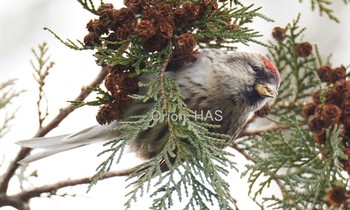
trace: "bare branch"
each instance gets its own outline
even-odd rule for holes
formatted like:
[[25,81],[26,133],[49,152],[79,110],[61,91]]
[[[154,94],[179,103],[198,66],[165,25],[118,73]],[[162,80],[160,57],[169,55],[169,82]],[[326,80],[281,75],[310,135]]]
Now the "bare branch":
[[243,148],[241,148],[234,142],[231,146],[233,149],[237,151],[248,160],[254,163],[256,162],[253,157],[246,152]]
[[269,125],[264,127],[256,128],[252,131],[247,131],[245,130],[240,133],[237,138],[246,137],[256,136],[262,134],[263,132],[272,131],[282,130],[287,129],[291,127],[290,125],[281,125],[271,124]]
[[[15,173],[15,172],[19,166],[18,162],[24,158],[30,153],[31,149],[27,148],[21,148],[14,160],[11,162],[8,168],[5,173],[1,178],[0,183],[0,193],[6,193],[10,179],[12,178]],[[49,123],[45,126],[39,129],[35,135],[34,137],[42,137],[44,136],[60,124],[70,113],[74,111],[74,107],[71,103],[67,107],[60,109],[60,111],[58,115]],[[107,68],[103,67],[100,72],[94,80],[87,86],[83,88],[82,89],[79,95],[73,100],[78,101],[82,101],[86,99],[86,97],[92,92],[86,87],[94,87],[102,83],[108,72]]]
[[[32,198],[40,196],[43,193],[47,193],[58,190],[65,187],[74,186],[84,184],[90,184],[91,182],[91,176],[77,179],[75,179],[61,181],[51,184],[47,184],[40,187],[36,187],[32,189],[20,192],[20,193],[13,195],[13,197],[18,197],[22,199],[20,200],[26,201],[30,200]],[[127,176],[132,173],[135,169],[124,169],[126,170],[115,171],[111,171],[104,174],[101,178],[101,180],[103,180],[115,177],[123,176]]]
[[302,101],[290,102],[286,101],[282,101],[278,103],[271,106],[270,108],[273,109],[277,110],[279,109],[283,109],[299,107],[304,107],[307,103],[307,101]]
[[19,210],[30,210],[30,206],[29,206],[28,202],[24,202],[17,197],[9,196],[8,196],[4,194],[0,194],[0,207],[7,206],[11,206]]
[[[38,187],[33,188],[29,190],[26,190],[16,194],[9,196],[2,194],[0,194],[0,207],[7,206],[12,206],[20,210],[29,210],[28,202],[31,198],[38,197],[43,193],[49,193],[60,189],[66,187],[79,185],[84,184],[89,184],[91,181],[91,177],[85,177],[83,178],[60,181],[52,184],[48,184]],[[124,169],[126,170],[112,171],[108,172],[101,177],[101,180],[122,176],[127,176],[131,174],[135,169]]]

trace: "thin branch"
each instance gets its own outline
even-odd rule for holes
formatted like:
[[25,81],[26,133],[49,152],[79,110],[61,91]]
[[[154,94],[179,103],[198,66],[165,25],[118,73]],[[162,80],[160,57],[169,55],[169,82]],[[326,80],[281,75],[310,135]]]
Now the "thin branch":
[[8,196],[4,194],[0,194],[0,207],[7,206],[11,206],[19,210],[30,210],[30,206],[29,206],[28,202],[24,202],[17,197],[9,196]]
[[[10,164],[4,175],[1,177],[0,184],[0,193],[6,193],[10,180],[19,166],[18,162],[24,158],[30,153],[31,149],[27,148],[21,148],[16,157]],[[44,136],[60,124],[68,115],[74,111],[74,105],[70,104],[67,107],[60,109],[59,114],[49,123],[43,127],[38,130],[34,137],[42,137]],[[78,101],[82,101],[92,92],[86,87],[94,87],[102,83],[108,72],[107,68],[103,67],[100,72],[94,80],[87,86],[83,88],[78,96],[73,100]]]
[[243,131],[239,134],[237,138],[247,137],[256,136],[262,134],[263,132],[272,131],[284,130],[289,128],[292,126],[288,125],[281,125],[271,124],[269,125],[264,127],[256,128],[252,131]]
[[293,102],[284,101],[280,102],[271,106],[270,108],[273,109],[277,110],[281,109],[285,109],[299,107],[304,107],[307,103],[307,101],[299,101]]
[[[22,198],[23,201],[27,201],[32,198],[40,196],[43,193],[49,193],[53,191],[56,191],[62,188],[66,187],[79,185],[84,184],[90,184],[92,179],[89,175],[89,177],[87,177],[76,179],[67,180],[61,181],[51,184],[47,184],[40,187],[36,187],[30,190],[20,192],[20,193],[13,195],[14,197],[18,197]],[[118,171],[111,171],[104,174],[101,178],[101,180],[107,179],[115,177],[126,176],[130,175],[134,170],[132,167],[131,169],[127,169]]]
[[[89,184],[91,181],[91,177],[86,177],[82,178],[62,181],[61,181],[51,184],[47,184],[42,186],[33,188],[29,190],[23,191],[19,193],[10,196],[4,195],[0,195],[0,207],[7,206],[12,206],[22,210],[22,206],[26,206],[28,201],[32,198],[37,197],[44,193],[49,193],[53,191],[56,191],[62,188],[66,187],[79,185],[84,184]],[[126,176],[130,175],[136,169],[132,168],[128,169],[116,171],[112,171],[108,172],[101,177],[101,180],[107,179],[115,177]]]
[[254,163],[256,162],[254,158],[250,155],[243,149],[241,148],[234,142],[231,146],[233,149],[237,151],[248,160]]

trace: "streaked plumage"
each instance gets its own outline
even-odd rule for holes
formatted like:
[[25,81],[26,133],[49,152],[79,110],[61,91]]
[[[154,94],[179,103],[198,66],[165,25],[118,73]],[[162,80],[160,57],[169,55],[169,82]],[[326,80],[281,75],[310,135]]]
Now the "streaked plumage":
[[[178,68],[171,68],[165,73],[177,81],[184,97],[184,100],[189,107],[194,110],[213,113],[218,110],[222,111],[223,120],[215,123],[222,125],[219,132],[232,136],[231,141],[236,137],[244,125],[250,113],[259,109],[266,103],[268,99],[275,96],[280,83],[280,76],[277,70],[272,63],[262,56],[257,54],[227,51],[210,49],[201,51],[198,60],[194,63],[184,65]],[[28,157],[21,162],[27,163],[64,151],[97,142],[110,140],[119,133],[110,129],[118,126],[118,122],[116,121],[108,125],[101,126],[99,125],[88,128],[73,134],[46,138],[39,138],[17,142],[19,145],[32,148],[42,148],[46,151]],[[152,157],[159,153],[166,142],[167,136],[169,135],[165,124],[160,124],[153,128],[139,133],[137,138],[130,147],[140,156],[147,159]],[[148,103],[144,104],[135,102],[126,112],[125,117],[135,114],[139,114],[150,109],[152,104]],[[146,80],[146,77],[141,79]]]

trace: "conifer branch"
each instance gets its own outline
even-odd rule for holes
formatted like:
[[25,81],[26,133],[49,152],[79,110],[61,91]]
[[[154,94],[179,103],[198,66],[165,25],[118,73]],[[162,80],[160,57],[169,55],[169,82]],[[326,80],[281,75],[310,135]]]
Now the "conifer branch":
[[[336,75],[329,78],[343,79],[341,85],[328,81],[329,85],[321,84],[328,77],[317,78],[322,70],[331,68],[320,68],[331,62],[323,63],[316,46],[316,53],[312,50],[315,46],[302,40],[305,29],[299,27],[299,17],[284,28],[277,28],[274,37],[277,42],[261,43],[258,39],[261,35],[247,26],[256,16],[271,22],[254,5],[244,6],[239,0],[222,1],[218,4],[214,1],[162,1],[163,11],[158,11],[161,21],[157,21],[140,11],[146,9],[154,10],[156,6],[145,1],[124,1],[125,7],[120,10],[102,2],[97,10],[91,0],[77,0],[83,7],[99,17],[90,21],[87,26],[88,33],[82,42],[75,43],[68,39],[64,41],[50,29],[46,29],[65,45],[76,50],[96,49],[97,64],[105,66],[100,79],[91,89],[84,89],[79,97],[69,106],[61,110],[52,122],[38,130],[36,136],[42,136],[58,125],[74,108],[85,105],[100,106],[100,124],[108,123],[116,119],[120,120],[116,131],[122,134],[105,144],[106,149],[99,154],[108,156],[99,166],[94,177],[58,182],[50,185],[38,187],[10,196],[6,194],[9,182],[18,167],[17,162],[29,153],[30,149],[22,149],[0,182],[0,201],[21,209],[29,209],[28,203],[29,199],[62,187],[90,183],[89,189],[99,180],[113,176],[126,175],[131,183],[125,207],[130,208],[137,198],[148,193],[153,201],[151,209],[166,209],[172,206],[174,197],[178,197],[181,202],[186,197],[185,209],[210,209],[216,204],[222,209],[238,209],[235,199],[229,193],[229,183],[224,179],[230,169],[235,169],[235,164],[231,158],[232,154],[221,149],[229,137],[215,132],[218,126],[203,122],[194,121],[193,113],[182,100],[181,93],[177,83],[164,74],[169,63],[174,66],[195,60],[196,46],[207,48],[234,48],[236,43],[257,43],[263,46],[272,46],[269,50],[269,57],[276,65],[284,79],[279,91],[279,95],[270,106],[273,124],[250,131],[245,128],[256,119],[257,113],[249,120],[231,147],[243,155],[251,163],[243,175],[249,176],[250,192],[255,200],[274,181],[281,189],[283,198],[267,197],[259,206],[268,208],[293,209],[321,208],[327,205],[333,207],[349,207],[348,197],[340,202],[330,200],[332,193],[338,196],[340,192],[346,195],[349,184],[343,170],[350,170],[349,142],[344,140],[347,134],[347,114],[346,104],[340,104],[338,109],[326,94],[328,90],[336,88],[347,91],[347,82],[344,77],[345,67],[336,68]],[[126,146],[131,142],[139,141],[138,136],[146,136],[150,130],[162,132],[165,136],[157,141],[157,145],[162,143],[161,148],[148,161],[136,167],[117,174],[109,172],[113,163],[119,162]],[[320,15],[325,14],[331,19],[338,22],[329,0],[311,0],[312,11],[319,10]],[[318,127],[319,123],[313,123],[319,113],[325,114],[326,109],[334,112],[326,112],[337,125]],[[125,107],[129,106],[131,100],[145,112],[122,115]],[[154,110],[168,117],[173,114],[184,116],[180,121],[166,118],[155,120],[152,115]],[[144,83],[138,83],[138,76],[145,74],[155,75],[155,79]],[[92,90],[100,93],[95,101],[84,102],[86,95]],[[40,93],[49,69],[38,72],[39,80]],[[107,91],[97,87],[107,75],[108,70],[108,77],[105,82]],[[38,109],[41,126],[46,117]],[[139,87],[147,91],[144,95],[136,95]],[[322,87],[321,93],[317,96],[314,89]],[[306,103],[312,95],[314,104]],[[44,96],[39,94],[39,104]],[[191,186],[192,191],[187,190],[186,186]],[[283,131],[288,131],[290,135],[286,135]],[[145,137],[142,141],[151,141]],[[312,109],[304,111],[307,106]],[[314,114],[313,118],[306,114]]]
[[[92,48],[90,47],[88,47],[84,45],[81,41],[77,40],[78,44],[74,43],[72,40],[68,39],[65,41],[58,35],[53,31],[50,29],[46,27],[43,29],[49,31],[53,36],[63,44],[71,49],[82,51],[83,50],[88,50]],[[77,45],[79,44],[80,46]]]
[[[341,95],[335,96],[334,83],[347,85],[345,67],[331,68],[328,63],[323,63],[317,48],[315,53],[311,44],[300,39],[306,29],[299,28],[298,23],[300,16],[285,28],[277,27],[273,30],[273,36],[277,43],[274,48],[269,49],[269,56],[276,65],[284,79],[279,91],[279,97],[270,105],[270,113],[278,117],[274,119],[276,130],[271,131],[258,133],[262,130],[269,130],[265,128],[258,129],[254,139],[244,138],[235,142],[233,148],[255,164],[247,165],[247,171],[242,174],[247,175],[250,186],[250,192],[255,200],[274,180],[282,191],[282,200],[273,196],[263,198],[263,204],[258,204],[268,208],[289,209],[298,209],[321,208],[326,205],[333,207],[343,206],[347,208],[347,200],[332,201],[331,191],[344,190],[348,185],[344,171],[348,171],[348,148],[344,148],[346,140],[345,134],[340,132],[336,123],[345,123],[339,120],[341,112],[334,104],[340,107],[345,106],[335,100],[343,100]],[[320,107],[329,108],[335,108],[332,112],[337,118],[328,124],[316,129],[310,116],[319,117],[314,113],[320,113]],[[289,135],[282,133],[284,129],[278,130],[280,126],[288,131]],[[322,87],[323,91],[316,92],[316,87]],[[305,102],[309,100],[312,95],[312,102]],[[258,190],[252,187],[258,185]],[[317,129],[324,129],[324,133]],[[263,181],[256,181],[264,177]],[[312,104],[315,109],[310,109]],[[332,83],[331,88],[327,86]],[[245,131],[240,135],[245,135]]]
[[318,9],[321,16],[322,16],[324,12],[330,19],[335,21],[335,22],[339,23],[339,19],[334,15],[334,11],[330,8],[328,7],[331,3],[330,1],[326,0],[312,0],[311,3],[313,12],[315,9],[317,3],[317,5]]
[[[167,96],[165,91],[164,76],[166,70],[171,58],[172,54],[172,50],[169,50],[169,52],[167,56],[166,56],[164,60],[159,74],[160,86],[160,92],[162,100],[162,111],[165,116],[168,116],[168,105]],[[173,134],[173,129],[172,125],[168,120],[168,128],[171,134],[172,132]],[[170,41],[167,48],[172,49],[172,44]]]
[[25,91],[21,90],[23,91],[15,91],[13,88],[14,84],[15,86],[15,79],[11,79],[4,82],[0,83],[0,93],[1,91],[0,100],[0,110],[5,108],[6,106],[10,104],[13,99],[17,97],[22,93]]
[[[164,79],[164,75],[168,66],[168,65],[170,61],[170,59],[172,55],[172,50],[170,50],[170,51],[166,57],[165,58],[162,65],[159,75],[160,81],[161,79],[161,85],[162,83],[163,87],[165,86],[164,82],[162,82]],[[161,91],[160,91],[163,96],[166,96],[164,88],[161,88]],[[167,110],[167,105],[166,101],[163,101],[164,110]],[[168,46],[169,49],[172,49],[172,46],[171,41]]]
[[[331,6],[332,6],[333,2],[329,0],[310,0],[311,6],[311,10],[313,11],[318,10],[321,17],[324,13],[325,14],[329,17],[328,18],[338,23],[340,22]],[[345,5],[350,2],[347,0],[343,0],[343,2]],[[299,2],[302,2],[302,0],[299,0]]]
[[[14,175],[19,166],[20,166],[18,162],[24,158],[30,153],[31,149],[27,148],[21,148],[17,155],[7,168],[5,173],[2,176],[0,182],[0,194],[3,194],[7,192],[9,182]],[[74,111],[74,106],[71,104],[64,108],[60,109],[59,114],[51,121],[47,125],[43,127],[38,130],[34,137],[42,137],[58,126],[69,114]],[[94,87],[102,83],[106,76],[108,72],[106,68],[102,68],[100,72],[97,76],[87,87]],[[75,101],[82,101],[92,92],[88,90],[88,88],[82,88],[80,94],[76,97]]]
[[[45,80],[49,74],[50,68],[51,70],[55,62],[52,62],[48,63],[50,57],[45,55],[47,54],[48,49],[47,44],[44,42],[38,46],[38,51],[40,52],[36,52],[33,48],[32,50],[37,62],[37,67],[31,59],[31,63],[33,70],[34,68],[35,74],[34,73],[33,76],[38,84],[38,89],[39,87],[37,106],[38,113],[39,127],[41,128],[43,123],[49,114],[48,111],[48,101],[45,93],[43,89],[45,84]],[[42,106],[45,106],[45,113],[42,113]],[[45,100],[45,105],[43,105],[43,100]]]
[[269,49],[269,56],[276,65],[277,69],[279,69],[282,77],[287,79],[281,85],[278,97],[276,98],[271,106],[271,111],[270,113],[276,116],[281,116],[289,113],[292,111],[300,115],[303,103],[316,88],[320,86],[320,80],[317,78],[315,70],[321,66],[318,54],[313,52],[313,46],[308,42],[301,40],[305,28],[300,28],[299,25],[300,14],[298,18],[284,28],[276,27],[274,31],[284,35],[280,37],[275,36],[277,43],[270,42],[274,47]]
[[[263,174],[267,176],[266,180],[259,184],[259,188],[254,195],[254,199],[274,180],[280,180],[284,189],[284,199],[279,199],[275,197],[264,198],[265,201],[272,201],[270,207],[283,208],[299,208],[304,209],[312,205],[315,207],[322,206],[325,202],[324,197],[329,186],[333,186],[338,183],[346,184],[346,179],[341,174],[341,169],[337,168],[340,165],[332,162],[339,159],[338,154],[343,157],[342,150],[342,146],[339,142],[339,138],[340,132],[336,128],[329,138],[334,139],[330,145],[325,148],[317,147],[313,141],[307,130],[305,130],[299,127],[295,118],[284,118],[291,126],[291,136],[289,140],[279,132],[275,133],[269,132],[262,135],[261,139],[254,141],[253,145],[250,150],[252,157],[255,161],[255,165],[251,165],[247,166],[248,170],[242,175],[246,175],[249,171],[249,182],[251,183],[250,190],[259,177],[261,177]],[[335,156],[330,155],[321,161],[320,155],[326,150]]]
[[[12,100],[17,97],[22,93],[25,91],[18,91],[14,90],[13,86],[15,85],[15,80],[7,80],[7,81],[0,83],[0,94],[1,92],[0,99],[0,111],[4,110],[10,103],[11,105]],[[2,124],[0,124],[0,140],[9,130],[9,126],[10,122],[15,118],[16,110],[11,113],[6,112],[4,118],[2,122]]]
[[11,121],[15,119],[15,117],[16,111],[14,112],[10,115],[6,114],[4,119],[0,127],[0,139],[4,136],[6,135],[9,130],[8,127],[9,129],[9,125]]
[[[83,7],[86,10],[92,13],[93,14],[98,15],[98,11],[95,8],[94,4],[92,0],[77,0]],[[102,0],[101,3],[103,3]]]
[[[158,11],[161,17],[165,14],[170,15],[174,22],[149,21],[145,15],[138,15],[138,9],[153,9],[157,8],[151,3],[146,6],[139,2],[127,1],[124,9],[118,10],[114,9],[112,4],[105,4],[100,7],[99,19],[91,20],[87,27],[89,32],[84,39],[84,48],[88,46],[97,50],[96,56],[100,65],[108,65],[110,71],[106,87],[114,99],[102,106],[98,115],[102,116],[99,122],[103,124],[119,118],[123,107],[127,103],[123,101],[123,93],[132,91],[122,82],[144,74],[157,74],[158,78],[145,84],[139,86],[147,90],[145,95],[126,94],[129,98],[144,102],[140,105],[154,104],[152,109],[145,114],[132,116],[127,115],[128,119],[118,122],[117,132],[131,134],[127,136],[118,136],[113,140],[105,144],[108,148],[99,155],[109,155],[99,166],[90,186],[96,183],[101,176],[108,171],[114,161],[118,162],[128,142],[140,141],[135,138],[140,133],[159,128],[167,130],[164,139],[158,140],[162,143],[166,142],[161,152],[147,162],[141,165],[131,174],[130,179],[138,179],[133,183],[137,186],[128,194],[127,208],[142,193],[150,191],[151,178],[158,177],[162,180],[169,180],[157,184],[152,195],[155,199],[152,208],[163,209],[172,201],[171,195],[174,193],[181,197],[180,188],[193,182],[198,191],[188,196],[190,200],[186,208],[195,208],[197,203],[201,208],[208,208],[206,202],[217,202],[221,208],[232,209],[235,203],[228,190],[228,184],[223,178],[228,172],[227,167],[234,168],[234,162],[228,158],[231,154],[222,152],[221,148],[228,137],[211,131],[218,127],[207,123],[194,121],[193,111],[188,109],[182,99],[181,93],[176,83],[164,75],[165,70],[170,62],[175,66],[194,61],[196,52],[194,48],[197,44],[201,47],[232,48],[232,44],[239,43],[247,44],[252,42],[267,46],[256,39],[262,35],[246,26],[255,17],[260,17],[268,21],[272,20],[258,12],[261,8],[256,8],[252,5],[246,7],[238,1],[230,1],[230,6],[224,2],[218,8],[215,1],[178,1],[173,4],[166,1],[160,3],[167,9],[163,11]],[[158,111],[167,117],[173,114],[186,117],[179,122],[170,119],[156,120],[151,118],[152,111]],[[184,169],[189,176],[181,175],[181,180],[175,184],[172,180],[174,173]],[[111,113],[111,106],[120,108],[112,112],[114,116],[110,118],[104,117],[103,110],[107,110]],[[114,51],[125,42],[131,43],[125,51]],[[116,27],[112,23],[116,20],[123,26],[127,25],[128,29]],[[77,48],[70,42],[64,42],[67,46]],[[202,186],[206,184],[211,184],[211,190]],[[167,167],[169,172],[161,173]],[[189,12],[183,13],[184,9]],[[114,87],[124,87],[119,89]]]

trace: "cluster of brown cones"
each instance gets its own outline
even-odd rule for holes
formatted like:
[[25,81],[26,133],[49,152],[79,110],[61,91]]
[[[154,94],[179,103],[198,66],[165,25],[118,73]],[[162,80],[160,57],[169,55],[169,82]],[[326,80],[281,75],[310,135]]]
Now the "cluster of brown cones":
[[[201,37],[198,41],[195,37],[195,33],[206,29],[207,25],[197,26],[194,23],[211,16],[218,10],[218,2],[229,2],[226,0],[200,0],[195,3],[186,1],[137,0],[124,0],[125,7],[118,9],[114,8],[113,4],[107,3],[102,3],[97,10],[98,18],[90,20],[87,25],[88,33],[84,39],[85,46],[94,47],[98,47],[109,50],[127,49],[130,45],[131,40],[138,40],[137,43],[145,53],[151,53],[158,52],[172,45],[172,52],[169,65],[181,65],[184,63],[196,61],[196,56],[198,52],[195,48],[198,42],[202,42],[207,43],[211,41],[219,41],[214,38],[209,38]],[[133,102],[127,95],[137,93],[138,89],[138,78],[130,78],[134,70],[131,64],[126,65],[99,63],[101,65],[107,66],[109,73],[105,81],[105,86],[114,99],[101,107],[97,115],[97,121],[101,124],[109,123],[116,119],[120,119],[123,114],[123,110]],[[230,19],[226,21],[228,25],[233,24]]]
[[329,84],[329,88],[324,90],[319,90],[314,93],[312,97],[312,101],[305,106],[302,112],[303,116],[307,119],[309,128],[314,134],[314,139],[316,143],[323,145],[327,143],[326,129],[330,128],[331,132],[335,125],[341,126],[343,132],[342,134],[344,149],[344,153],[349,157],[348,160],[340,159],[341,162],[345,171],[350,175],[350,82],[346,78],[346,70],[343,66],[335,68],[328,66],[322,66],[316,71],[321,81]]

